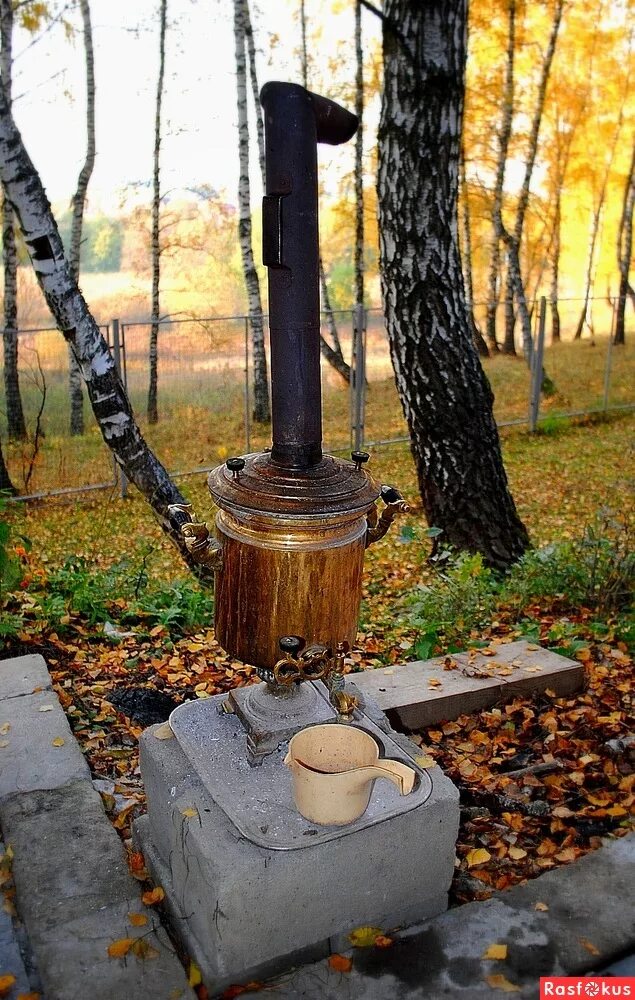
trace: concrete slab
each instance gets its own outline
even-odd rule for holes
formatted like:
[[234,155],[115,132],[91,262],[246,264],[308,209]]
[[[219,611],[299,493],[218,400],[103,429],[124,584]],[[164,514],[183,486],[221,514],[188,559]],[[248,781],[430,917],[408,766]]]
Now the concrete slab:
[[352,679],[364,697],[371,697],[390,718],[394,712],[403,727],[414,730],[487,708],[501,701],[510,701],[517,695],[525,696],[551,687],[561,697],[577,691],[583,683],[584,673],[580,663],[523,640],[513,642],[491,646],[489,656],[481,651],[473,655],[466,652],[353,674]]
[[78,780],[90,780],[89,768],[73,736],[66,717],[54,692],[44,691],[40,693],[13,697],[0,701],[0,800],[19,792],[29,792],[40,789],[53,789]]
[[51,690],[52,682],[45,660],[40,654],[30,654],[23,656],[0,660],[0,701],[7,699],[31,694],[38,690]]
[[[166,891],[175,929],[203,970],[204,980],[211,991],[220,990],[244,976],[261,979],[272,966],[288,967],[308,948],[327,950],[329,939],[367,923],[404,925],[445,909],[452,874],[458,821],[458,791],[437,767],[429,772],[434,786],[429,799],[417,808],[329,842],[312,844],[301,850],[274,850],[248,841],[230,821],[195,774],[177,739],[155,739],[155,728],[146,730],[140,740],[141,769],[148,801],[148,819],[136,823],[135,831],[151,869]],[[410,744],[414,756],[419,749]]]
[[[511,991],[522,1000],[538,1000],[540,976],[586,975],[632,948],[635,937],[635,896],[624,889],[632,883],[635,870],[635,833],[608,843],[571,865],[554,870],[483,902],[468,903],[398,935],[393,945],[385,949],[356,949],[350,952],[353,965],[349,974],[336,971],[324,960],[273,981],[252,995],[287,1000],[383,1000],[397,996],[402,1000],[480,1000]],[[488,960],[483,957],[490,944],[506,944],[508,953],[504,960]],[[492,983],[487,977],[502,975],[512,989]]]
[[0,908],[0,976],[11,975],[15,976],[15,983],[7,994],[8,1000],[15,1000],[20,993],[24,994],[29,992],[30,986],[14,930],[12,918]]
[[[121,842],[104,813],[101,800],[88,781],[80,781],[52,790],[43,790],[15,795],[0,802],[0,819],[6,840],[14,850],[13,870],[19,913],[27,928],[47,1000],[124,1000],[195,998],[159,919],[141,903],[139,885],[129,874]],[[116,940],[142,937],[158,954],[144,961],[130,954],[122,959],[110,958],[107,948]],[[129,914],[142,912],[150,918],[147,926],[131,927]]]

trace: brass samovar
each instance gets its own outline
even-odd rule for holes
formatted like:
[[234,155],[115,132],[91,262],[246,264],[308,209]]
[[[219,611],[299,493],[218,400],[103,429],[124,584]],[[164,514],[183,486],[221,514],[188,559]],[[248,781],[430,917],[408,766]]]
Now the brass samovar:
[[[400,494],[392,487],[380,487],[366,471],[367,452],[352,452],[352,462],[323,454],[321,415],[317,143],[341,144],[353,136],[358,118],[333,102],[294,84],[271,82],[260,92],[265,118],[266,162],[266,193],[263,200],[263,261],[268,269],[271,361],[272,447],[262,452],[231,458],[210,473],[207,484],[218,508],[214,536],[183,507],[171,508],[193,554],[215,570],[215,628],[218,641],[232,656],[255,665],[267,688],[262,697],[283,700],[297,693],[300,680],[332,679],[341,672],[342,660],[357,633],[365,548],[385,533],[396,513],[408,509]],[[354,702],[331,684],[332,701],[340,711],[350,711]],[[384,505],[380,516],[376,502],[381,499]]]

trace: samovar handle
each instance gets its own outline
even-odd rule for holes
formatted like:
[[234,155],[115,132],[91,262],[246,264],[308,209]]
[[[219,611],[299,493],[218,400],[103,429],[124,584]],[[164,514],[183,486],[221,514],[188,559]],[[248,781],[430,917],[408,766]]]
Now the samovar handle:
[[410,512],[411,508],[402,495],[395,487],[384,485],[381,488],[380,496],[385,505],[380,516],[374,503],[367,516],[366,548],[386,534],[395,517],[399,514],[404,514]]
[[222,546],[211,534],[206,524],[196,520],[192,512],[191,504],[170,504],[168,508],[168,515],[173,526],[183,535],[187,549],[195,561],[214,571],[219,571],[222,567]]

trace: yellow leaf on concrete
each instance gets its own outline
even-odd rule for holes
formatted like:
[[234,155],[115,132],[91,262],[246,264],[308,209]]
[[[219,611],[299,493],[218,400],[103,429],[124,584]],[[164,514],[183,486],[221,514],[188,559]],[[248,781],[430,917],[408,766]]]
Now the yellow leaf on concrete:
[[534,910],[541,912],[546,912],[549,908],[547,904],[541,901],[537,901],[534,906]]
[[60,747],[64,745],[65,744],[65,740],[61,737],[57,737],[53,739],[52,744],[55,747]]
[[485,977],[486,980],[492,988],[508,993],[521,991],[519,986],[511,982],[502,974],[493,974]]
[[425,755],[419,755],[414,758],[415,763],[419,766],[425,769],[430,768],[436,765],[436,761],[432,756],[424,754]]
[[153,733],[154,737],[159,740],[165,740],[174,738],[174,733],[170,726],[168,722],[166,722],[159,726]]
[[16,1000],[41,1000],[41,994],[38,992],[30,992],[28,993],[21,993],[17,996]]
[[0,748],[5,748],[9,746],[9,741],[4,739],[3,739],[1,740],[0,741]]
[[378,927],[368,926],[362,926],[352,931],[348,936],[351,943],[354,947],[362,948],[373,947],[378,936],[382,935],[382,929]]
[[37,710],[40,712],[49,712],[54,710],[54,706],[52,705],[43,705]]
[[491,854],[484,848],[478,848],[469,851],[466,857],[467,863],[469,868],[483,864],[487,862],[491,859]]
[[131,938],[122,938],[112,943],[107,949],[109,957],[118,958],[122,958],[126,956],[130,950],[133,944],[135,939]]
[[489,946],[483,955],[483,959],[496,960],[504,960],[507,956],[507,945],[495,943]]
[[156,887],[151,890],[144,892],[142,896],[142,901],[145,905],[150,906],[154,905],[162,901],[165,897],[165,893],[162,887]]
[[192,807],[189,807],[181,811],[181,814],[185,817],[191,817],[198,816],[198,810]]
[[600,954],[600,951],[592,942],[585,938],[580,938],[579,940],[581,945],[591,954],[596,956]]
[[147,915],[140,913],[133,913],[128,913],[128,920],[132,926],[142,926],[147,924],[148,920]]
[[5,735],[9,732],[11,728],[11,724],[8,722],[4,723],[0,726],[0,734]]
[[190,961],[188,972],[188,983],[191,988],[196,987],[202,983],[202,974],[200,969],[196,963],[192,960]]
[[149,941],[144,936],[134,941],[131,947],[131,952],[138,958],[142,960],[152,959],[159,957],[159,951],[151,945]]
[[338,954],[332,954],[328,960],[329,967],[336,971],[346,973],[350,972],[352,968],[352,960],[345,956]]
[[0,975],[0,997],[6,997],[16,981],[16,977],[11,974]]

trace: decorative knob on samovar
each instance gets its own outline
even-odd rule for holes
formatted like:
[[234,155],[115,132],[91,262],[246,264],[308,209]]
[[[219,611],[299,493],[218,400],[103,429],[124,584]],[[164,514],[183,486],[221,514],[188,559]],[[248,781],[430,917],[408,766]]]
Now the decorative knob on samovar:
[[245,459],[241,457],[231,457],[226,460],[226,466],[232,473],[232,478],[237,479],[240,472],[245,468]]
[[351,458],[354,463],[356,467],[357,471],[362,472],[362,465],[368,462],[370,457],[369,453],[361,451],[353,451],[351,454]]

